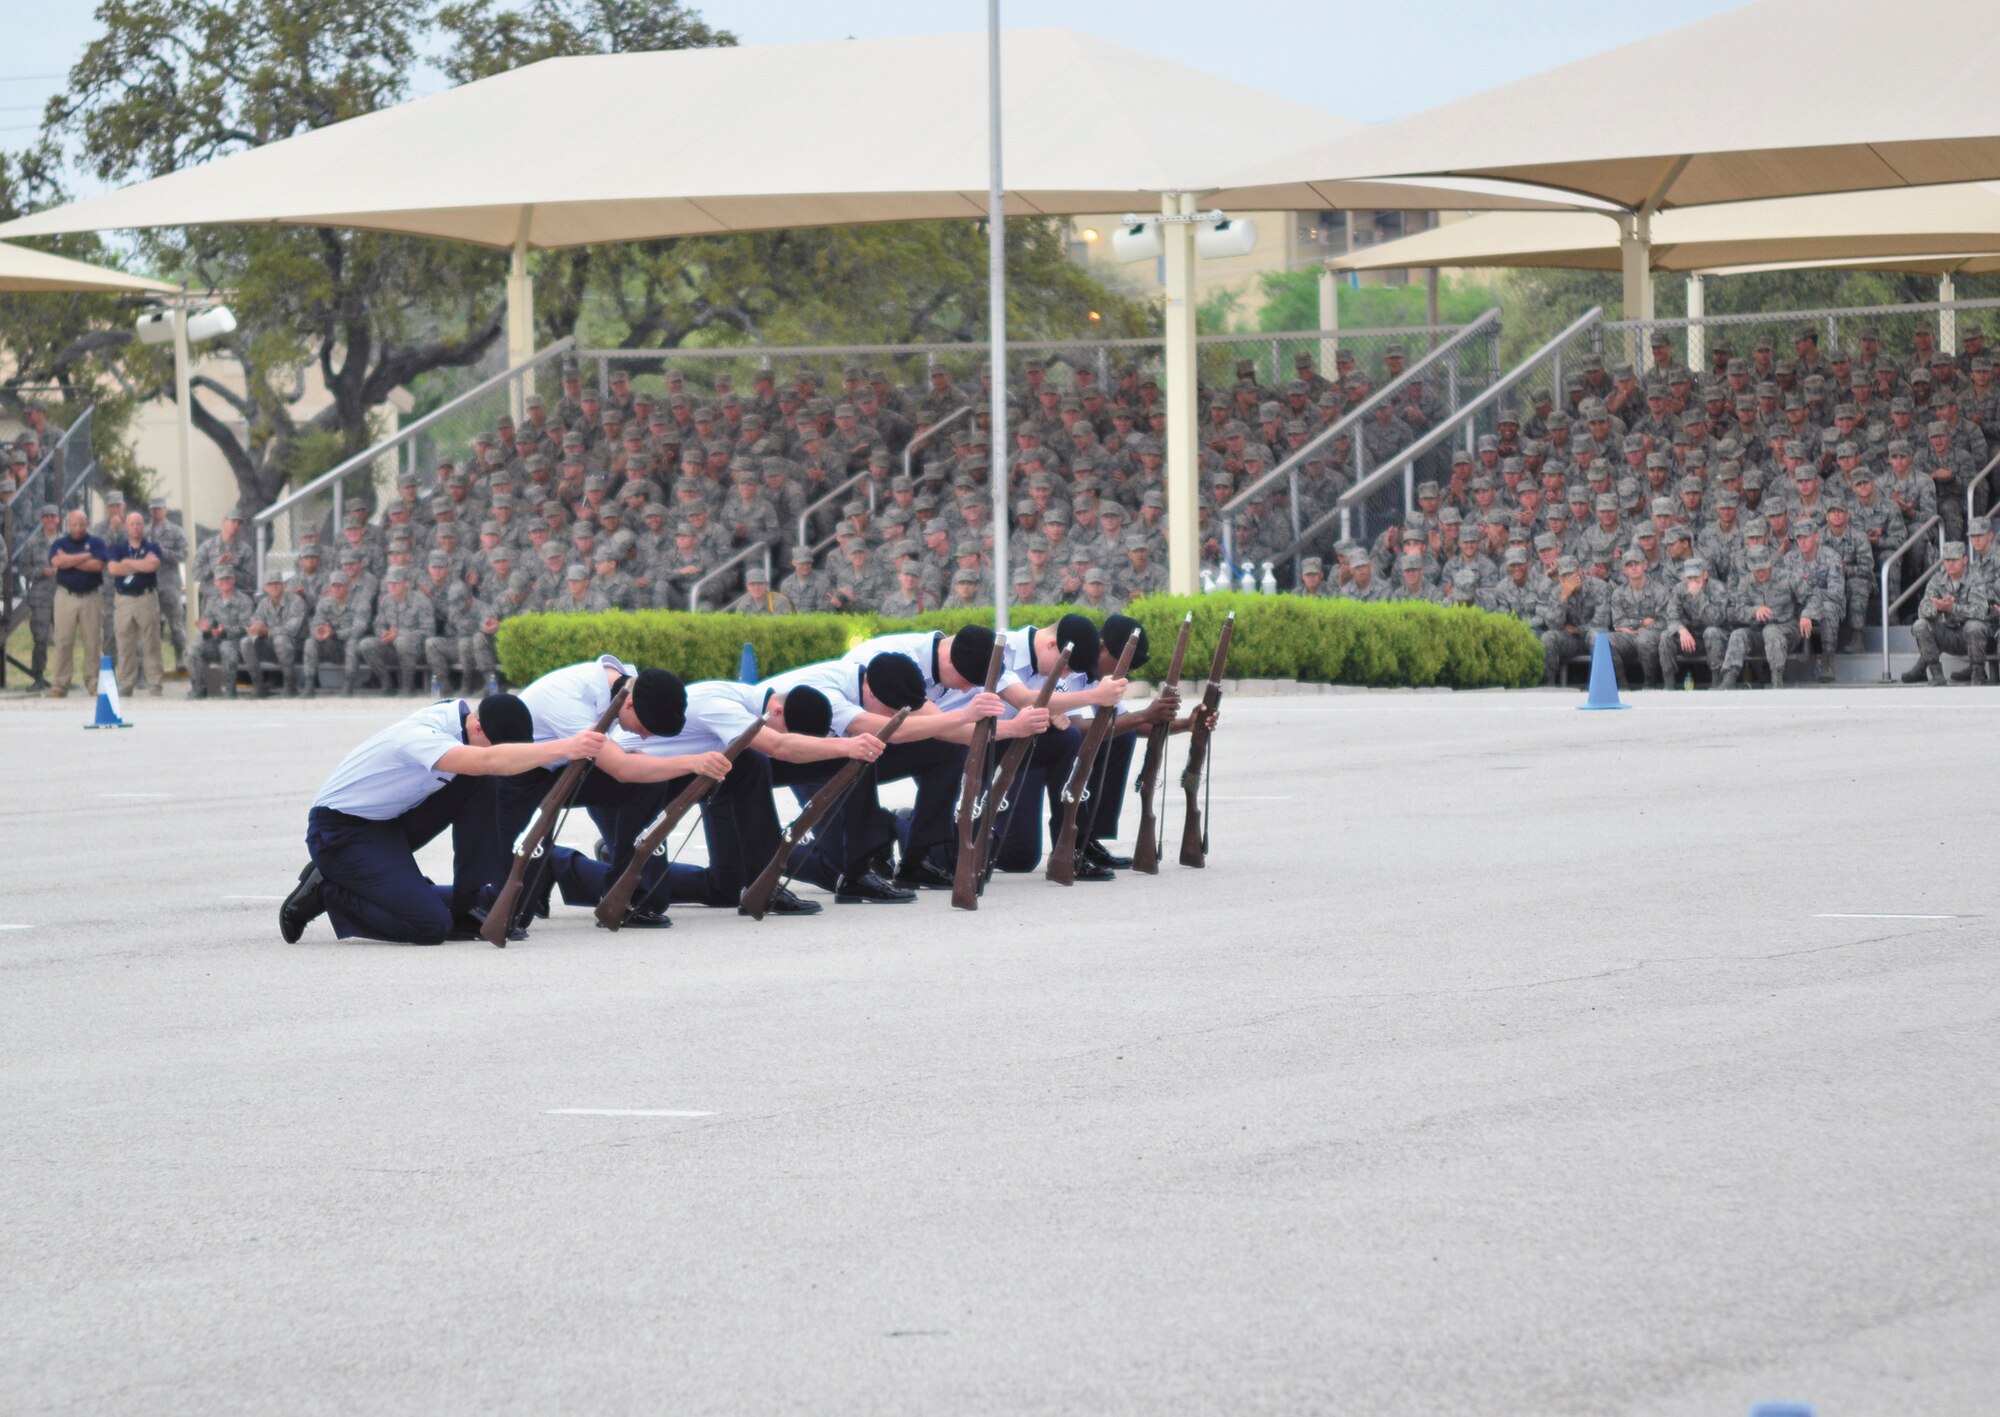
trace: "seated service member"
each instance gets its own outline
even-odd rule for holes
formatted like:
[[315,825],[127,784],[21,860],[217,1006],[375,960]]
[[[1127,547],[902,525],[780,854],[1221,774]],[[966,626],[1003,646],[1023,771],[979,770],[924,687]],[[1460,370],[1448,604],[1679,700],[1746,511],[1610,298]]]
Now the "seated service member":
[[467,835],[480,836],[484,825],[467,809],[480,778],[515,775],[570,758],[594,758],[604,746],[603,736],[590,731],[532,744],[532,722],[526,706],[514,695],[497,693],[472,706],[456,698],[423,707],[368,739],[341,762],[313,800],[306,841],[312,858],[280,910],[281,936],[294,944],[312,919],[327,912],[339,938],[358,936],[416,944],[441,944],[468,906],[475,879],[438,887],[419,871],[413,853],[449,826],[454,829],[454,856],[462,860]]
[[[727,772],[700,804],[709,866],[671,864],[663,853],[647,863],[632,908],[664,917],[668,901],[741,909],[742,892],[780,849],[781,831],[773,798],[772,760],[796,764],[851,759],[873,762],[884,747],[871,733],[831,738],[833,711],[825,694],[803,684],[786,692],[733,681],[705,681],[689,686],[686,728],[674,737],[635,737],[618,728],[609,737],[630,757],[628,782],[660,782],[662,808],[690,784],[693,776],[670,765],[696,758],[720,758]],[[552,864],[566,904],[595,906],[614,879],[603,862],[560,847]],[[769,912],[781,915],[812,915],[822,908],[780,886],[771,898]],[[723,750],[754,722],[763,726],[730,766]]]

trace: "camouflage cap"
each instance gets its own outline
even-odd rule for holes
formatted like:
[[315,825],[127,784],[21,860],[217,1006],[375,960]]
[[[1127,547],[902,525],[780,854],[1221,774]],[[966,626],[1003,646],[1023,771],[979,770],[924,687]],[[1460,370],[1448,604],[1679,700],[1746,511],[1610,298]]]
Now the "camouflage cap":
[[[384,583],[389,585],[406,584],[409,580],[409,568],[401,565],[389,566],[384,575]],[[218,579],[222,578],[223,573],[218,570]]]
[[1526,565],[1530,559],[1528,549],[1517,545],[1508,547],[1503,555],[1503,565]]
[[1946,541],[1941,548],[1941,556],[1945,561],[1966,559],[1968,554],[1966,543],[1962,541]]
[[1558,558],[1555,569],[1557,576],[1567,576],[1579,573],[1580,567],[1576,557],[1569,555]]

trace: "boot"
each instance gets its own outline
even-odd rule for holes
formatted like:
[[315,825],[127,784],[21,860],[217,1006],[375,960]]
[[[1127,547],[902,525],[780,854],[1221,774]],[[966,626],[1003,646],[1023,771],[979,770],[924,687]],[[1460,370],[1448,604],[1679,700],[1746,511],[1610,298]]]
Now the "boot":
[[1942,687],[1948,685],[1940,663],[1932,662],[1926,666],[1929,683],[1933,686]]
[[251,670],[254,689],[254,697],[260,700],[267,699],[271,692],[268,677],[262,664],[258,663],[253,665]]
[[1972,669],[1970,665],[1952,673],[1948,676],[1950,684],[1963,685],[1972,681]]
[[1927,661],[1919,660],[1900,676],[1901,682],[1907,684],[1916,684],[1924,682],[1927,676],[1927,671],[1930,667]]
[[421,681],[420,671],[413,668],[404,668],[399,672],[400,690],[404,696],[410,696],[418,694],[422,686]]
[[1742,670],[1734,668],[1724,670],[1720,680],[1720,688],[1726,690],[1736,690],[1742,687],[1740,680]]
[[1987,686],[1990,682],[1989,675],[1983,655],[1971,661],[1969,681],[1971,685],[1980,687]]
[[282,686],[284,697],[293,698],[299,696],[299,672],[297,666],[285,666],[282,671]]

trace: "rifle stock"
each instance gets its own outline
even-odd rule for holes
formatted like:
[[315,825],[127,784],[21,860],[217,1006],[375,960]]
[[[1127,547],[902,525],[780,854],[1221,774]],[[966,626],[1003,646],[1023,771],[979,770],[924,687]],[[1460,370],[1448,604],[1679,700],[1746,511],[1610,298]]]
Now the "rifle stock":
[[[977,857],[977,869],[980,888],[989,880],[993,869],[992,854],[997,817],[1006,804],[1007,794],[1019,773],[1031,746],[1031,739],[1024,738],[1013,741],[1004,755],[992,786],[987,795],[987,805],[981,821]],[[1071,647],[1065,646],[1037,695],[1033,707],[1046,708],[1059,682],[1067,673]]]
[[[984,784],[985,768],[997,719],[981,719],[973,728],[957,815],[957,849],[951,903],[954,908],[976,911],[978,902],[978,879],[975,845],[980,789]],[[984,688],[985,693],[994,693],[1004,665],[1004,647],[997,640],[989,662]]]
[[[1168,742],[1172,729],[1170,721],[1154,725],[1146,731],[1146,753],[1139,778],[1138,790],[1142,800],[1139,832],[1133,855],[1133,870],[1147,874],[1159,874],[1159,831],[1155,801],[1164,766]],[[1184,617],[1161,691],[1163,696],[1177,692],[1192,625],[1192,613],[1188,612]]]
[[1225,619],[1202,700],[1190,730],[1189,756],[1181,780],[1185,796],[1186,808],[1180,854],[1180,865],[1197,868],[1204,867],[1207,847],[1199,798],[1199,792],[1211,739],[1207,720],[1219,705],[1230,640],[1233,632],[1234,616],[1232,611]]
[[[556,819],[594,763],[584,758],[568,763],[516,839],[509,874],[481,926],[480,936],[496,947],[505,948],[510,925],[516,911],[528,868],[545,853],[547,844],[555,829]],[[609,705],[594,726],[595,732],[606,733],[626,703],[629,690],[623,687],[613,694]]]
[[[614,932],[622,926],[641,875],[648,860],[662,849],[671,832],[691,809],[704,799],[717,783],[715,779],[697,775],[655,819],[640,837],[631,860],[597,905],[595,912],[599,925]],[[731,764],[766,725],[759,717],[723,750]]]
[[[850,760],[822,785],[794,820],[784,829],[778,849],[763,871],[744,893],[741,908],[753,919],[761,921],[789,863],[791,852],[846,793],[867,764],[859,758]],[[893,738],[911,711],[898,710],[876,737],[886,746]]]
[[[1073,885],[1077,836],[1080,812],[1096,760],[1116,721],[1115,706],[1101,706],[1094,715],[1062,793],[1065,808],[1063,820],[1051,851],[1046,872],[1046,878],[1058,884]],[[1114,669],[1113,678],[1126,678],[1139,638],[1135,632],[1127,641]]]

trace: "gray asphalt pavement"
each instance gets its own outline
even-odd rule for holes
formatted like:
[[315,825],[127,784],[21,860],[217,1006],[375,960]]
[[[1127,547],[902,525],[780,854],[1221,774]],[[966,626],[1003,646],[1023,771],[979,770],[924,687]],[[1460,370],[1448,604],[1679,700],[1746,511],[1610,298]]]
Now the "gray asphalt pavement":
[[301,863],[305,803],[344,750],[407,705],[137,702],[131,732],[83,733],[90,702],[0,704],[0,1176],[0,1410],[9,1413],[530,1412],[1740,1414],[1757,1398],[1809,1398],[1824,1416],[1988,1411],[2000,1358],[1996,984],[1990,767],[2000,692],[1910,690],[1639,696],[1630,714],[1575,713],[1576,694],[1359,694],[1232,701],[1217,745],[1212,866],[1090,887],[1002,877],[971,917],[936,899],[755,925],[723,911],[680,910],[671,932],[607,934],[568,910],[510,949],[336,944],[323,921],[287,948],[274,916]]

